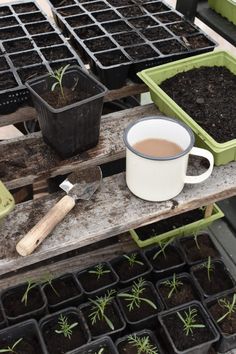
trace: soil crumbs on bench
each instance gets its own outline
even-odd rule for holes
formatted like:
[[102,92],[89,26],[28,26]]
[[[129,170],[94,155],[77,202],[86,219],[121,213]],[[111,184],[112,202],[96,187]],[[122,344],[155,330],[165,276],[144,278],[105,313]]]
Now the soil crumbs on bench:
[[180,73],[169,79],[164,81],[160,86],[166,93],[204,129],[218,142],[222,143],[236,138],[236,122],[235,118],[236,104],[236,75],[230,72],[227,68],[214,66],[215,67],[203,67],[190,70],[186,72]]

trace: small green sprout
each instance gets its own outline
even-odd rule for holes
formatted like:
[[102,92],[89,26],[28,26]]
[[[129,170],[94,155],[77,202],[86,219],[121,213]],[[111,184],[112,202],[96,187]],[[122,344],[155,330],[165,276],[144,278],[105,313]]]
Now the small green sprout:
[[21,299],[21,302],[24,303],[25,306],[27,306],[28,302],[28,296],[30,291],[37,286],[37,283],[33,282],[30,280],[29,279],[28,284],[26,290]]
[[217,320],[218,323],[223,321],[226,318],[232,319],[232,315],[236,310],[236,292],[233,297],[232,302],[231,302],[225,298],[218,300],[218,304],[223,308],[226,310],[225,314]]
[[17,351],[15,349],[18,344],[24,339],[22,338],[19,339],[14,343],[12,347],[8,346],[7,348],[0,349],[0,353],[13,353],[17,354]]
[[114,326],[110,319],[109,319],[105,313],[106,310],[108,305],[110,305],[114,298],[116,291],[113,289],[106,292],[108,293],[103,296],[99,297],[97,295],[96,299],[89,299],[93,306],[92,307],[92,312],[88,315],[91,320],[92,325],[93,325],[98,321],[104,320],[107,324],[111,330],[114,330]]
[[118,294],[118,296],[123,298],[128,302],[127,306],[130,312],[136,308],[140,308],[142,302],[144,302],[146,303],[155,309],[157,309],[156,305],[150,300],[144,297],[142,297],[142,295],[146,288],[145,286],[146,282],[143,278],[139,278],[137,282],[134,281],[133,285],[131,289],[131,293],[127,292],[122,293],[124,292]]
[[187,336],[191,333],[192,335],[194,327],[195,328],[204,328],[205,326],[206,325],[196,323],[196,317],[198,314],[197,309],[191,309],[189,306],[188,312],[186,311],[184,311],[184,316],[182,316],[178,311],[177,313],[178,317],[179,317],[183,324],[183,331],[184,331],[186,336]]
[[137,350],[137,354],[158,354],[158,350],[156,346],[152,345],[150,342],[150,337],[148,336],[139,337],[135,334],[133,335],[129,335],[128,338],[128,343],[132,344]]
[[197,249],[200,250],[200,247],[198,242],[198,238],[199,234],[198,231],[196,231],[192,234],[194,235],[194,239]]
[[169,239],[168,241],[164,240],[160,240],[158,243],[158,247],[159,245],[160,249],[158,252],[157,251],[153,257],[153,261],[154,260],[161,254],[163,254],[164,258],[166,258],[166,254],[165,251],[166,247],[172,243],[173,242],[173,238]]
[[90,274],[94,274],[97,275],[97,280],[99,280],[103,275],[112,272],[108,269],[104,269],[104,265],[103,264],[99,264],[95,266],[94,269],[95,270],[90,270],[89,272]]
[[174,272],[172,279],[170,280],[162,281],[161,284],[165,285],[165,286],[170,288],[171,289],[168,295],[168,299],[171,298],[171,297],[175,291],[177,293],[179,289],[183,284],[180,280],[176,279],[176,275]]
[[50,77],[54,78],[55,80],[51,88],[51,91],[54,91],[57,86],[59,86],[62,97],[65,99],[65,96],[63,87],[62,83],[64,75],[66,71],[70,66],[70,64],[67,65],[63,67],[61,67],[50,74]]
[[71,337],[73,333],[72,329],[75,328],[78,324],[78,322],[77,322],[70,324],[68,323],[68,319],[65,315],[64,317],[62,314],[59,316],[58,323],[58,324],[60,328],[59,330],[55,330],[55,333],[59,334],[63,334],[65,338],[71,339]]
[[104,352],[105,348],[103,347],[101,348],[100,348],[98,352],[95,352],[95,354],[102,354]]
[[137,259],[138,254],[137,253],[134,253],[130,254],[130,256],[125,254],[122,256],[128,260],[129,265],[131,268],[136,264],[143,266],[144,264],[144,263],[138,260]]
[[52,274],[46,274],[41,280],[41,284],[44,284],[50,286],[53,291],[56,295],[58,297],[60,297],[60,295],[57,291],[53,285],[53,280],[54,278]]
[[203,268],[206,268],[207,269],[208,281],[211,282],[211,274],[214,270],[214,264],[212,264],[211,255],[210,257],[209,255],[208,260],[207,262],[203,264]]

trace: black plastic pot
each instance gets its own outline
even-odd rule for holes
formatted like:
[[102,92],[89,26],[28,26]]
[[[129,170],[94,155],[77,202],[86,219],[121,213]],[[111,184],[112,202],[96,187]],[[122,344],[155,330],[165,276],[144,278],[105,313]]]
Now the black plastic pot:
[[65,107],[56,109],[50,106],[40,95],[51,91],[51,87],[55,80],[48,75],[44,75],[26,82],[26,86],[30,90],[35,107],[37,111],[40,126],[44,140],[52,147],[64,158],[80,153],[97,145],[99,139],[100,125],[100,121],[103,103],[103,97],[106,92],[106,88],[85,71],[75,66],[68,69],[64,75],[63,86],[72,90],[75,85],[79,85],[79,90],[88,93],[89,97]]
[[[141,312],[145,306],[145,313],[147,310],[147,307],[150,308],[152,307],[144,302],[143,301],[138,309],[135,305],[134,308],[134,312],[140,314],[137,319],[130,318],[133,316],[129,310],[127,306],[128,302],[122,297],[118,297],[120,293],[131,293],[131,287],[125,288],[118,292],[116,298],[120,309],[125,320],[129,327],[133,331],[137,331],[141,330],[145,328],[152,329],[156,327],[158,316],[158,312],[163,311],[164,307],[159,296],[156,291],[153,284],[150,282],[146,282],[145,287],[151,295],[152,299],[149,299],[156,305],[157,309],[155,311],[153,308],[153,314],[147,314],[142,318]],[[144,297],[146,293],[142,292],[142,297]]]
[[[176,292],[173,292],[172,296],[168,299],[168,295],[171,290],[171,288],[164,285],[163,286],[163,282],[174,279],[173,278],[173,276],[162,279],[157,282],[156,287],[159,295],[166,309],[169,309],[195,300],[199,300],[199,294],[196,288],[192,278],[189,274],[190,273],[179,273],[181,274],[176,274],[176,279],[181,281],[183,284],[182,286],[178,288],[179,290],[178,292],[180,296],[181,300],[179,303],[176,303],[175,296]],[[183,288],[186,284],[189,288],[189,292],[191,291],[192,295],[191,299],[188,293],[186,295],[179,289],[183,289]],[[167,290],[167,296],[161,291],[161,287],[165,286]],[[186,298],[187,295],[187,300]]]
[[[160,246],[157,246],[150,248],[145,251],[145,255],[147,259],[150,263],[153,269],[152,270],[154,279],[157,280],[168,276],[174,273],[177,273],[183,271],[186,265],[183,254],[182,253],[178,246],[172,243],[173,244],[168,245],[165,250],[166,254],[166,267],[162,265],[159,265],[158,257],[163,257],[162,255],[158,256],[155,260],[153,258],[158,251],[160,250]],[[171,252],[169,253],[177,259],[173,262],[173,265],[169,265],[168,262],[168,252]]]
[[[40,320],[39,324],[42,335],[48,351],[51,354],[58,354],[71,351],[80,347],[86,344],[90,341],[91,337],[89,330],[83,317],[79,311],[75,308],[71,307],[47,316]],[[58,323],[60,316],[61,315],[68,319],[68,324],[79,323],[72,330],[71,338],[65,337],[63,333],[58,334],[54,331],[61,329]]]
[[51,312],[55,312],[66,307],[73,306],[77,306],[82,303],[83,299],[83,293],[81,287],[76,278],[73,274],[66,274],[52,280],[52,286],[49,284],[44,285],[42,289],[47,299],[49,311]]
[[[80,311],[81,311],[89,329],[91,333],[92,339],[93,340],[109,335],[112,339],[116,339],[121,335],[124,330],[126,326],[126,324],[123,318],[119,308],[115,300],[113,300],[111,304],[111,305],[108,306],[109,311],[108,309],[109,314],[107,315],[113,314],[116,319],[117,323],[117,327],[113,330],[111,330],[107,325],[107,329],[103,331],[100,324],[98,324],[99,322],[106,323],[98,320],[95,325],[92,325],[91,318],[90,320],[89,315],[91,312],[93,304],[89,302],[83,304],[79,306]],[[97,332],[95,335],[96,326],[99,327],[99,335]],[[106,311],[105,309],[105,313],[106,315]],[[110,320],[113,320],[110,318],[109,316]]]
[[110,261],[110,263],[114,271],[117,275],[119,279],[119,286],[122,287],[131,285],[132,282],[136,279],[140,277],[145,278],[143,279],[149,280],[152,268],[151,266],[144,255],[143,252],[139,251],[135,251],[125,254],[130,257],[135,254],[137,255],[136,260],[143,263],[143,265],[140,265],[136,263],[133,264],[133,266],[130,265],[128,260],[124,257],[125,255],[120,256],[115,258]]
[[[224,329],[224,319],[223,321],[219,323],[217,322],[218,318],[215,317],[213,313],[213,306],[217,304],[218,300],[227,298],[230,302],[232,302],[232,298],[235,293],[235,291],[229,291],[231,292],[226,292],[226,293],[219,296],[212,297],[205,300],[204,304],[208,311],[215,326],[220,334],[220,341],[217,343],[216,348],[217,352],[221,353],[225,353],[231,350],[236,348],[236,332],[232,334],[227,333]],[[227,313],[227,309],[225,309],[224,308],[222,316],[226,311]]]
[[[163,354],[163,352],[157,339],[153,332],[149,330],[145,329],[138,332],[132,333],[131,335],[139,337],[149,337],[149,341],[151,345],[156,347],[157,350],[155,351],[159,354]],[[119,353],[120,354],[129,353],[129,350],[126,349],[125,344],[128,343],[128,335],[118,339],[115,344]],[[131,350],[132,353],[134,349],[136,347],[130,344]],[[137,348],[137,352],[138,354],[138,350]]]
[[114,354],[118,354],[118,352],[113,342],[110,337],[103,336],[105,337],[96,340],[76,350],[70,352],[70,354],[85,354],[98,353],[100,349],[104,348],[105,349],[103,353]]
[[[226,267],[223,261],[215,258],[212,262],[214,268],[213,272],[211,276],[211,282],[205,282],[198,278],[201,274],[201,279],[204,271],[204,277],[207,278],[207,269],[202,267],[206,262],[201,263],[191,267],[191,274],[193,278],[195,284],[201,296],[202,300],[214,295],[218,295],[227,291],[235,288],[236,283],[229,271]],[[213,286],[213,288],[206,290],[206,283],[208,288],[209,287]]]
[[[22,298],[27,288],[28,284],[24,283],[17,286],[11,287],[5,290],[1,294],[1,299],[5,315],[9,323],[12,324],[16,323],[32,318],[39,319],[47,313],[47,301],[45,296],[40,286],[36,285],[33,289],[29,291],[28,295],[28,299],[27,306],[24,305]],[[18,306],[25,306],[24,311],[18,310]],[[14,304],[17,307],[14,310]]]
[[[188,236],[179,238],[177,241],[185,257],[187,264],[190,266],[197,264],[206,260],[210,255],[212,259],[213,258],[218,258],[221,256],[220,255],[214,244],[211,239],[209,232],[205,231],[198,233],[197,240],[198,244],[200,248],[200,249],[198,248],[193,236]],[[204,246],[204,251],[201,251],[201,245],[202,243],[202,250]]]
[[[167,346],[171,349],[167,352],[182,354],[207,354],[212,344],[218,341],[220,336],[213,324],[206,311],[200,302],[194,300],[193,302],[165,311],[159,314],[158,317],[162,327]],[[209,332],[209,339],[204,342],[200,344],[196,344],[196,331],[199,329],[193,329],[193,335],[186,336],[183,330],[183,325],[181,321],[178,317],[177,312],[183,313],[184,311],[188,311],[189,308],[193,309],[197,309],[200,320],[198,323],[204,323],[205,327]],[[174,344],[173,334],[177,336],[182,345],[184,338],[188,338],[186,340],[189,345],[189,347],[181,349],[176,347],[175,342]],[[171,322],[174,328],[172,333],[170,331],[167,324],[168,319]],[[194,343],[191,347],[191,340]],[[178,328],[181,327],[181,330]]]
[[[93,271],[94,271],[96,266],[96,265],[93,266],[85,269],[77,273],[76,276],[80,285],[83,290],[84,294],[89,298],[93,298],[97,296],[100,296],[110,289],[116,288],[118,285],[119,278],[112,268],[108,262],[103,262],[99,263],[104,266],[104,270],[109,270],[109,273],[107,273],[103,275],[98,279],[96,275],[97,274],[92,274],[88,272]],[[92,283],[89,283],[90,278]],[[95,287],[94,285],[95,282]]]
[[[22,338],[22,340],[15,348],[15,353],[19,353],[18,352],[26,354],[48,354],[41,334],[39,330],[37,322],[34,320],[29,320],[4,329],[0,331],[0,349],[8,348],[8,346],[12,347],[15,342]],[[23,347],[23,343],[25,344]]]

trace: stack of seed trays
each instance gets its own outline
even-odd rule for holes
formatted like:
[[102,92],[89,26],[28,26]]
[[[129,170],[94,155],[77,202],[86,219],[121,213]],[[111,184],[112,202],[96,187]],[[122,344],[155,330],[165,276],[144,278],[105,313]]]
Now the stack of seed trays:
[[162,1],[152,0],[63,0],[50,0],[55,21],[62,31],[68,35],[72,36],[73,44],[80,52],[84,60],[90,64],[92,70],[108,88],[118,88],[125,84],[126,79],[130,78],[134,81],[139,81],[135,73],[146,68],[205,52],[213,50],[216,44],[199,28],[187,20],[178,12]]
[[25,80],[47,73],[67,64],[76,64],[82,67],[83,63],[74,50],[68,43],[66,39],[60,32],[47,18],[41,11],[36,3],[32,1],[24,1],[23,3],[15,2],[1,5],[0,8],[0,114],[6,114],[16,110],[19,106],[30,102],[30,95],[24,84]]

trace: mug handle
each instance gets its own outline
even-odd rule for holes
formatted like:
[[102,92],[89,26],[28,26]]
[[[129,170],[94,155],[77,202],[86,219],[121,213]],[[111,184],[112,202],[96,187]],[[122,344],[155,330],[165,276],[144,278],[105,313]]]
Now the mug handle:
[[210,165],[207,171],[198,176],[185,176],[185,180],[184,183],[195,184],[200,183],[204,181],[211,175],[214,165],[214,158],[212,154],[212,153],[207,150],[201,148],[193,147],[191,151],[190,152],[191,155],[200,156],[205,158],[209,161]]

